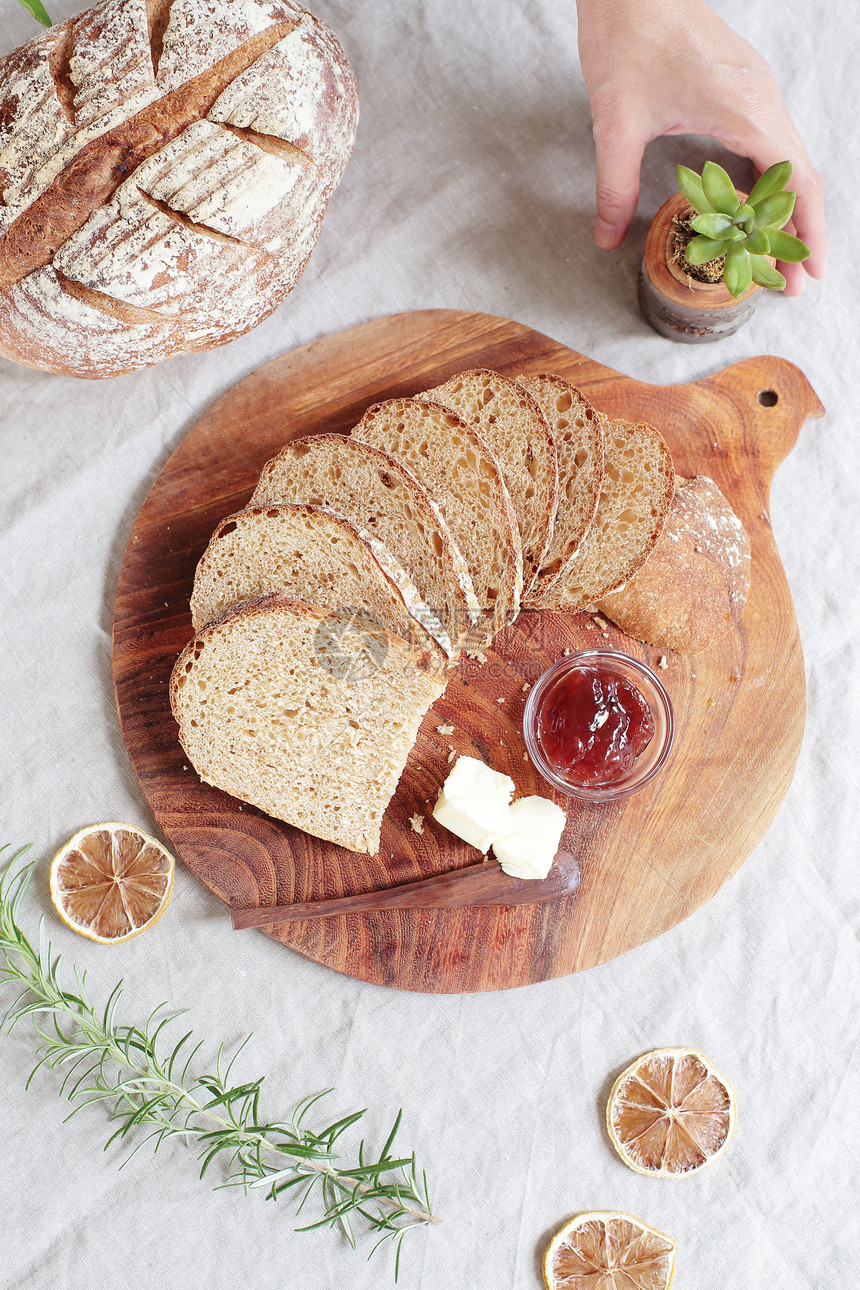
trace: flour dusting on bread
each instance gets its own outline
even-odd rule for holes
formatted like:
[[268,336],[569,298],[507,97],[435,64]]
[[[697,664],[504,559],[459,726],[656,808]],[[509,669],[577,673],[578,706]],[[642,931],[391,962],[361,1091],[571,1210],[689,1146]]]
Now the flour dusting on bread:
[[694,651],[710,647],[738,625],[750,586],[751,560],[750,542],[742,523],[714,482],[704,476],[680,481],[663,532],[646,564],[622,587],[601,599],[600,608],[627,633],[652,645],[679,650]]
[[[317,240],[329,198],[352,151],[357,118],[357,97],[351,69],[333,33],[304,9],[286,0],[105,0],[0,61],[0,353],[24,365],[81,376],[107,377],[238,337],[274,310],[296,283]],[[78,327],[82,302],[89,308],[87,329]],[[92,315],[101,311],[112,323],[99,327]],[[153,311],[152,319],[140,319],[140,309]]]

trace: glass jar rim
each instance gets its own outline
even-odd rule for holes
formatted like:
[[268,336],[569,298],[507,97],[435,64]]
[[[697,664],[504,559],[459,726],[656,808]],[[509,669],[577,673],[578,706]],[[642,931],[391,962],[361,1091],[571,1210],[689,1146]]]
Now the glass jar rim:
[[[547,782],[567,796],[586,802],[601,803],[623,799],[638,791],[653,780],[666,761],[674,740],[674,713],[670,697],[663,683],[651,667],[642,660],[619,650],[591,648],[565,656],[547,668],[534,684],[528,696],[523,717],[523,734],[529,756],[534,766]],[[598,662],[622,675],[625,671],[634,673],[632,679],[639,679],[651,693],[643,694],[654,719],[656,746],[649,745],[637,759],[627,776],[601,785],[582,786],[569,781],[547,761],[537,737],[538,710],[540,702],[550,685],[565,673]],[[644,764],[641,759],[650,751]]]

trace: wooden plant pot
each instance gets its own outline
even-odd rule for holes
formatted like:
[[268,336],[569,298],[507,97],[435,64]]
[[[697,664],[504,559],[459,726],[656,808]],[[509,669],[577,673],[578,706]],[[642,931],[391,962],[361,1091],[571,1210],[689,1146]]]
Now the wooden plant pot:
[[735,299],[722,281],[713,284],[699,281],[687,275],[675,262],[673,216],[682,216],[689,211],[689,203],[679,191],[660,208],[650,226],[639,276],[638,293],[640,309],[647,322],[664,337],[686,343],[698,343],[712,341],[735,333],[752,314],[759,286],[753,283],[740,299]]

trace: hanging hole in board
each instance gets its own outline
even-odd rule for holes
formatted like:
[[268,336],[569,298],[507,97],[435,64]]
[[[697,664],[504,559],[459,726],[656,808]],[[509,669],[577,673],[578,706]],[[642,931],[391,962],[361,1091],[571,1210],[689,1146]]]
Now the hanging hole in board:
[[776,405],[778,401],[778,396],[777,392],[771,389],[763,389],[758,392],[757,397],[757,401],[761,406],[770,408]]

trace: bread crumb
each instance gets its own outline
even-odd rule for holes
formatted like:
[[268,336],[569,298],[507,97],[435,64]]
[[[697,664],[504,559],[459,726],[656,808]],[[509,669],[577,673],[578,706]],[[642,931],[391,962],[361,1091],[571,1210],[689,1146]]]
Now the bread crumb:
[[565,657],[569,657],[572,652],[571,648],[568,646],[564,649],[563,653]]
[[497,704],[502,704],[504,701],[504,697],[498,697],[496,700]]
[[605,639],[609,636],[609,632],[607,630],[603,630],[605,631],[602,631],[602,635]]
[[449,746],[449,750],[448,763],[449,764],[454,760],[457,755],[456,751],[453,747]]
[[692,673],[691,675],[691,679],[694,680],[696,679],[696,674]]
[[665,671],[668,667],[668,661],[666,656],[662,655],[658,662],[658,666]]
[[597,626],[603,629],[607,628],[610,624],[598,613],[593,614],[593,619]]
[[528,761],[528,754],[526,753],[523,754],[523,759],[524,761]]
[[484,665],[487,661],[486,656],[483,652],[478,652],[475,656],[478,662]]
[[410,826],[415,833],[421,835],[424,831],[424,816],[417,813],[410,817]]
[[450,735],[454,733],[454,725],[445,725],[443,724],[436,727],[437,732],[444,735]]
[[526,682],[521,686],[522,692],[526,693],[532,688],[530,683]]

